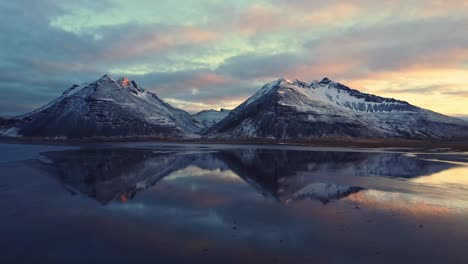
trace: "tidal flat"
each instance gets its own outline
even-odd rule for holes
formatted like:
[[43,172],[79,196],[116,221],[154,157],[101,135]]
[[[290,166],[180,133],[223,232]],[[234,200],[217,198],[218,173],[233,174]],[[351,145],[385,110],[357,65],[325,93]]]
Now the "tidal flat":
[[468,153],[449,149],[355,148],[317,147],[278,145],[179,144],[173,143],[125,142],[119,143],[86,143],[69,145],[0,143],[0,233],[1,263],[287,263],[466,263],[468,256]]

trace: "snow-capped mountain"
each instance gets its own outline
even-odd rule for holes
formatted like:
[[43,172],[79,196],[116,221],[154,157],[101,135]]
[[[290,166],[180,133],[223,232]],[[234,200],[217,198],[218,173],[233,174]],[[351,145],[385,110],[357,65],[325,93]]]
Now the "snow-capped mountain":
[[192,137],[203,127],[186,112],[171,106],[164,102],[153,93],[146,91],[125,77],[115,81],[109,75],[105,75],[95,82],[88,84],[74,85],[65,91],[62,95],[45,106],[27,114],[16,117],[17,123],[14,127],[4,131],[3,136],[14,136],[60,138],[107,137],[124,137],[145,136],[171,138],[186,137]]
[[226,117],[231,111],[232,110],[222,109],[220,111],[212,109],[210,110],[204,110],[200,112],[193,115],[192,116],[193,118],[202,124],[203,124],[203,126],[207,128],[212,126],[220,121]]
[[195,138],[200,134],[212,138],[303,140],[321,138],[407,138],[414,139],[441,138],[468,138],[468,121],[450,117],[420,108],[403,101],[359,92],[327,78],[310,84],[299,81],[292,82],[282,78],[266,85],[234,110],[206,110],[192,116],[185,111],[175,108],[161,100],[153,93],[146,91],[125,77],[115,81],[107,74],[100,79],[90,84],[73,85],[60,96],[48,104],[27,114],[8,119],[0,118],[0,136],[17,136],[46,138],[133,137],[173,138]]
[[334,138],[440,138],[468,137],[468,122],[440,114],[414,106],[404,101],[363,93],[326,78],[320,81],[315,81],[310,84],[299,81],[292,82],[282,78],[265,86],[235,109],[224,119],[205,131],[205,135],[213,137],[262,138],[283,139],[287,140],[321,138],[325,137]]

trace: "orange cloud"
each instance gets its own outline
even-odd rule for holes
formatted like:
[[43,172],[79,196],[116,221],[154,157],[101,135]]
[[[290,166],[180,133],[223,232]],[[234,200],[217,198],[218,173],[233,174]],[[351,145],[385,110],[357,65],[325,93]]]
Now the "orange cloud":
[[208,85],[217,85],[230,83],[232,80],[228,79],[228,77],[221,75],[213,73],[201,73],[197,75],[196,75],[190,80],[188,80],[191,85],[195,87],[201,88]]
[[349,72],[361,65],[358,61],[346,60],[340,61],[327,61],[322,64],[306,65],[298,65],[295,67],[287,69],[287,71],[284,75],[290,78],[296,78],[301,80],[312,81],[307,79],[312,75],[316,78],[327,77],[334,78],[335,76],[339,76],[344,73]]
[[466,101],[458,98],[468,96],[468,69],[452,68],[448,67],[446,68],[434,66],[414,66],[392,71],[372,72],[365,76],[361,77],[342,81],[346,84],[354,88],[367,92],[389,97],[394,97],[431,110],[451,115],[461,114],[466,112]]
[[109,42],[109,47],[97,56],[109,60],[120,60],[135,57],[135,56],[152,55],[169,51],[176,48],[186,46],[192,46],[195,44],[201,45],[211,43],[219,39],[219,34],[193,27],[178,27],[167,29],[152,29],[150,27],[145,30],[140,30],[133,32],[130,30],[120,35],[116,40],[112,41],[105,39],[101,40]]
[[231,28],[234,32],[245,36],[249,36],[260,33],[269,33],[284,30],[305,30],[311,27],[328,26],[331,24],[341,23],[350,20],[359,15],[359,7],[349,3],[339,3],[332,6],[326,6],[320,9],[298,9],[295,5],[275,6],[270,6],[258,4],[254,4],[242,11],[237,15]]
[[360,14],[362,10],[359,6],[353,4],[349,3],[338,3],[332,6],[327,6],[318,10],[315,12],[311,12],[306,15],[304,21],[310,23],[310,25],[323,24],[323,25],[330,24],[342,23],[348,20],[352,19]]
[[238,16],[234,26],[234,30],[238,33],[245,35],[251,35],[257,33],[270,32],[268,31],[277,30],[287,24],[285,20],[287,17],[283,19],[279,19],[281,14],[280,10],[272,7],[268,7],[263,5],[252,5],[245,10],[241,12]]

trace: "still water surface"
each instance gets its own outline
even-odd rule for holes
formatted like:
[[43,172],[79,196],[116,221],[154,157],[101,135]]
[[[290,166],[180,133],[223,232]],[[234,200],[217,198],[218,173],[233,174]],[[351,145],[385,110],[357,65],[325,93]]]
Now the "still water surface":
[[282,146],[240,146],[175,144],[123,143],[71,146],[49,146],[14,144],[0,144],[0,251],[0,263],[205,263],[468,263],[468,154],[443,151],[422,152],[415,150],[314,148]]

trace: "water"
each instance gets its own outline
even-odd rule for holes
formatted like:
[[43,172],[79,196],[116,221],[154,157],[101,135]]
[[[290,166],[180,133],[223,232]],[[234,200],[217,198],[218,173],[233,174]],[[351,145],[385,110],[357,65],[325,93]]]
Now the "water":
[[123,143],[119,144],[93,144],[73,146],[48,146],[16,144],[0,144],[0,250],[0,263],[277,263],[467,263],[468,256],[468,154],[443,151],[423,152],[415,150],[314,148],[283,146],[252,146]]

